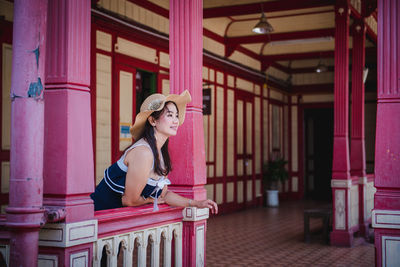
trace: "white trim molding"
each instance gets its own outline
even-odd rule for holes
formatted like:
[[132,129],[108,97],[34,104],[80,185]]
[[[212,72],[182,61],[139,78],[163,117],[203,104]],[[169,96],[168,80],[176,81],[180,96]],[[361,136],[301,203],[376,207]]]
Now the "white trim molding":
[[182,211],[183,215],[183,221],[197,221],[204,220],[209,218],[209,209],[207,208],[201,208],[201,209],[194,207],[187,207]]
[[334,188],[351,188],[352,184],[352,180],[348,179],[332,179],[331,182],[331,187]]
[[56,255],[38,254],[38,266],[49,266],[58,267],[58,256]]
[[400,237],[396,236],[382,236],[382,266],[397,266],[400,261]]
[[400,229],[400,211],[394,210],[373,210],[372,213],[372,227],[375,228],[383,228]]
[[196,227],[196,266],[203,266],[205,265],[204,260],[204,251],[205,245],[204,240],[205,230],[205,226],[203,225]]
[[335,190],[335,229],[343,230],[346,229],[346,223],[345,196],[345,190]]
[[72,223],[61,223],[47,224],[42,228],[40,229],[39,238],[39,245],[42,246],[65,247],[69,247],[87,243],[94,242],[97,240],[97,236],[98,230],[97,220],[90,220],[86,221]]
[[88,251],[83,251],[81,252],[70,254],[70,266],[72,267],[89,266],[89,255]]

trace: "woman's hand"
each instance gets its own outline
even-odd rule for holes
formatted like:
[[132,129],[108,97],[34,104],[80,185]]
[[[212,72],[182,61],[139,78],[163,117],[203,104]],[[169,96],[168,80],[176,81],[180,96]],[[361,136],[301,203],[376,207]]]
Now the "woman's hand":
[[218,208],[217,204],[213,201],[209,199],[205,199],[207,200],[198,201],[200,200],[195,200],[191,201],[194,203],[192,205],[198,208],[208,208],[210,209],[212,214],[217,214],[218,212]]
[[158,205],[159,204],[163,204],[166,203],[165,198],[161,196],[160,195],[158,199],[157,200]]
[[204,208],[208,208],[210,209],[212,214],[217,214],[218,212],[218,208],[217,204],[213,201],[209,199],[203,200],[194,200],[187,198],[181,196],[173,192],[168,190],[167,192],[166,190],[164,195],[163,193],[159,199],[163,197],[163,199],[168,205],[182,207],[191,207]]

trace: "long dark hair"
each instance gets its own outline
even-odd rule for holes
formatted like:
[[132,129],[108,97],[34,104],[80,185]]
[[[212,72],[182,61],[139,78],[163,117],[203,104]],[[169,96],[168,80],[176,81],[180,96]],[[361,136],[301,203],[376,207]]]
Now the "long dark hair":
[[[164,168],[161,167],[159,156],[156,144],[156,140],[154,134],[154,128],[147,119],[145,126],[144,131],[141,137],[145,139],[150,146],[153,153],[154,159],[154,172],[161,176],[166,176],[172,169],[168,148],[169,139],[167,139],[161,149],[161,153],[164,161]],[[170,101],[165,103],[163,110],[153,112],[151,115],[157,121],[163,113],[167,108],[167,104],[173,103],[178,111],[178,108],[174,102]]]

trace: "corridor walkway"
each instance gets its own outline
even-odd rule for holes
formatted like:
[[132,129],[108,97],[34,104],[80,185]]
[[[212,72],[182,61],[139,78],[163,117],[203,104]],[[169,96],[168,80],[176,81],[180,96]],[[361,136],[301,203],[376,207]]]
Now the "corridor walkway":
[[[308,208],[315,208],[315,203],[298,201],[299,202],[281,202],[279,208],[271,208],[261,207],[215,217],[209,219],[207,229],[206,266],[210,267],[217,266],[374,266],[374,245],[366,242],[361,238],[356,238],[355,246],[351,248],[332,247],[324,243],[322,239],[317,236],[313,236],[309,244],[303,243],[303,209]],[[323,226],[320,219],[311,219],[311,231],[317,232]]]

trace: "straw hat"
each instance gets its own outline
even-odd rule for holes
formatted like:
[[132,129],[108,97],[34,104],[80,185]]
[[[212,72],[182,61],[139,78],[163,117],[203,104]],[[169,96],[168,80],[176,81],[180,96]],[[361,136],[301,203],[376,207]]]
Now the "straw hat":
[[170,101],[175,103],[178,109],[179,115],[179,126],[183,123],[185,118],[186,104],[191,101],[191,97],[190,92],[186,90],[179,95],[173,94],[166,96],[165,95],[156,93],[149,96],[145,99],[141,106],[140,111],[136,116],[133,126],[131,126],[130,131],[134,140],[138,140],[142,134],[147,120],[148,118],[153,112],[163,110],[165,103]]

